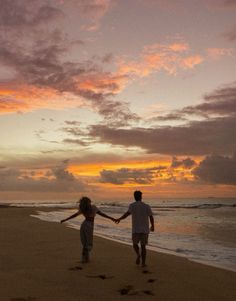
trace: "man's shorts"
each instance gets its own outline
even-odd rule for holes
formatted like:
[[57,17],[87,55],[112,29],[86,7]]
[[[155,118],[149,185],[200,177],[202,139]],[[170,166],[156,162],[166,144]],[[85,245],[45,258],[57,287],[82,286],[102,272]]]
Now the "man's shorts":
[[147,245],[148,243],[148,234],[146,233],[132,233],[132,238],[133,244],[138,244],[140,241],[141,245]]

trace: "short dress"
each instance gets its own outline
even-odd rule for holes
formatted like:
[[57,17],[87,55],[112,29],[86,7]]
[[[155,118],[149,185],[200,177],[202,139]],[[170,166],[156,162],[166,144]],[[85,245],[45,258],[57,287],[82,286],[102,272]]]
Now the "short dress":
[[83,215],[85,216],[85,220],[82,223],[80,229],[80,239],[83,246],[83,248],[88,249],[86,250],[91,251],[93,246],[93,237],[94,223],[94,219],[96,214],[98,210],[96,206],[92,205],[92,212],[88,215]]

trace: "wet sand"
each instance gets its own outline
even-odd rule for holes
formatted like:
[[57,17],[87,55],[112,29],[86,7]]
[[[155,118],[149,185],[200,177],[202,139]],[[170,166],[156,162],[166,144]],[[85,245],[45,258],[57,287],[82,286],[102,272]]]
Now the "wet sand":
[[148,251],[147,258],[147,269],[136,266],[134,253],[131,247],[97,237],[94,238],[94,246],[90,264],[79,264],[81,249],[78,230],[67,228],[65,224],[44,222],[29,216],[36,213],[32,208],[7,208],[1,207],[0,212],[0,301],[32,301],[36,300],[49,301],[99,300],[103,301],[110,300],[161,300],[166,301],[183,300],[192,301],[196,300],[207,301],[217,301],[236,300],[236,273],[192,262],[180,257]]

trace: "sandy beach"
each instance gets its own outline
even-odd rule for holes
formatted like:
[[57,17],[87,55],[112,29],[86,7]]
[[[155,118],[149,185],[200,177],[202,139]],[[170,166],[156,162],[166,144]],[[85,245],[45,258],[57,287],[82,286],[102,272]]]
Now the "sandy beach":
[[1,226],[0,243],[0,301],[27,301],[40,300],[44,301],[105,300],[124,300],[129,299],[134,300],[164,300],[168,301],[181,300],[217,301],[236,300],[236,273],[188,261],[184,258],[148,251],[147,268],[142,268],[135,265],[132,247],[103,239],[98,237],[94,237],[94,247],[90,264],[85,265],[79,264],[81,249],[78,231],[67,227],[63,224],[45,222],[29,216],[35,213],[34,209],[28,208],[0,208],[0,222]]

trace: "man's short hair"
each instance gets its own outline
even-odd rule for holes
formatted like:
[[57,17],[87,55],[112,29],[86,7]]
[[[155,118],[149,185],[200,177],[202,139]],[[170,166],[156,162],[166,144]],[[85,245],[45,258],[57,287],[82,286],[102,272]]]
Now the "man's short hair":
[[138,201],[142,199],[142,192],[140,191],[135,191],[134,193],[134,197],[136,201]]

